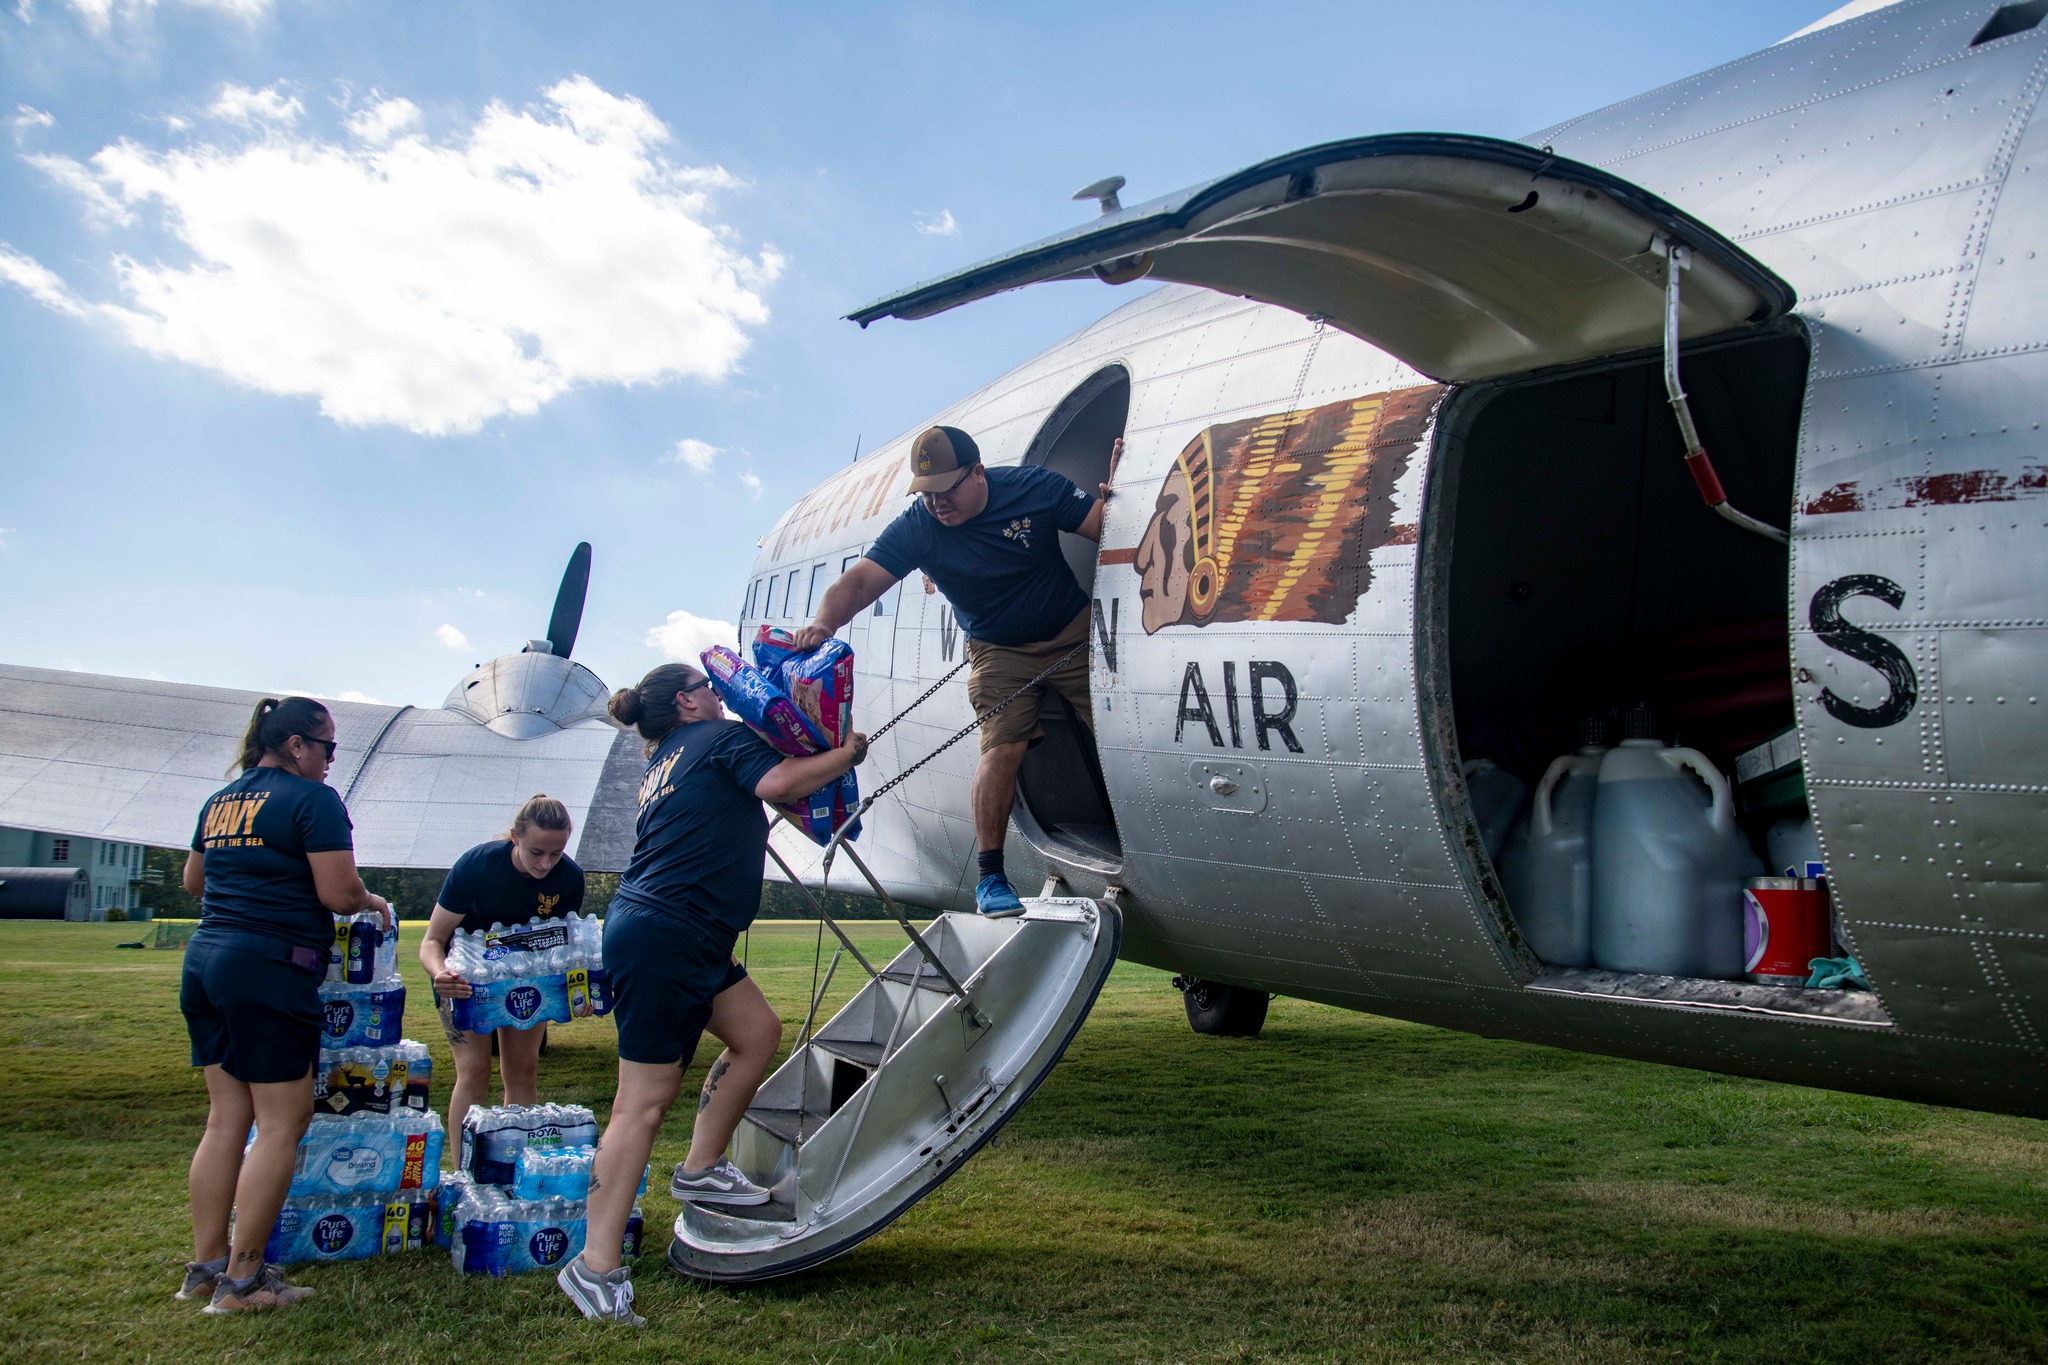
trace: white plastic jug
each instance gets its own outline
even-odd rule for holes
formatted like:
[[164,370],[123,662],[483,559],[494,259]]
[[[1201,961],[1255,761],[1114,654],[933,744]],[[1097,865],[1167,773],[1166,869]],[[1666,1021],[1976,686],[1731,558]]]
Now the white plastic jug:
[[1488,759],[1473,759],[1462,764],[1471,811],[1489,859],[1497,860],[1504,844],[1528,797],[1528,786],[1522,779]]
[[1596,795],[1605,746],[1590,744],[1554,760],[1538,785],[1528,811],[1501,852],[1499,870],[1507,901],[1532,951],[1548,966],[1585,967],[1592,966],[1592,841]]
[[1705,756],[1692,749],[1666,747],[1656,739],[1630,738],[1603,757],[1598,777],[1593,838],[1592,946],[1596,965],[1609,970],[1727,979],[1744,973],[1742,883],[1762,873],[1762,864],[1735,823],[1732,792],[1726,779]]

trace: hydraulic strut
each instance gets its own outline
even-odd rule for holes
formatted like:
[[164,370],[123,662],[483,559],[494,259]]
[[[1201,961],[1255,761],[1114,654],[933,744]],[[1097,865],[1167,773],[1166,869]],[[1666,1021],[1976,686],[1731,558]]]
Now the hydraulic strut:
[[1786,532],[1735,509],[1729,502],[1710,457],[1701,440],[1679,377],[1680,275],[1691,266],[1691,249],[1662,237],[1655,244],[1667,258],[1663,352],[1664,384],[1686,449],[1685,461],[1706,506],[1737,526],[1785,546],[1790,541]]

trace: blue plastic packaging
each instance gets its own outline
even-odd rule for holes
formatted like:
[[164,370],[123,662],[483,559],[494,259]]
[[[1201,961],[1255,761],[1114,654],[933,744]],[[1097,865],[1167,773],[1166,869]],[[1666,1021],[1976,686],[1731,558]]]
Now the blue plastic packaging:
[[326,984],[319,987],[324,1016],[322,1048],[383,1047],[401,1042],[406,991],[401,979],[393,975],[365,985]]
[[472,982],[472,995],[450,1001],[456,1027],[466,1032],[487,1033],[501,1027],[528,1029],[543,1023],[568,1023],[572,1017],[566,975],[559,973],[546,976],[515,977],[485,982]]
[[392,1253],[421,1248],[433,1237],[434,1203],[425,1191],[415,1191],[400,1195],[321,1195],[287,1198],[265,1249],[265,1261],[283,1264],[363,1259],[381,1253]]
[[290,1192],[291,1197],[383,1195],[401,1191],[431,1189],[438,1182],[446,1135],[438,1114],[403,1112],[397,1115],[357,1114],[343,1118],[316,1115],[299,1144]]

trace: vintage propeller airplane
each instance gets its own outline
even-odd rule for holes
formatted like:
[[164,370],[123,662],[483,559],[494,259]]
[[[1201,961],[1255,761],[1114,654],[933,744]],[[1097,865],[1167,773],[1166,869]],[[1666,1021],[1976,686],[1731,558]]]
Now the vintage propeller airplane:
[[[2042,1116],[2048,1043],[2048,472],[2039,417],[2048,353],[2033,306],[2048,294],[2048,132],[2031,126],[2048,72],[2048,0],[1857,3],[1769,49],[1514,142],[1421,132],[1308,147],[1168,197],[1124,208],[1118,179],[1092,184],[1093,222],[863,307],[853,320],[913,319],[1049,279],[1156,287],[931,419],[972,432],[990,464],[1043,464],[1093,487],[1126,442],[1101,543],[1066,546],[1095,603],[1090,725],[1054,711],[1024,770],[1007,861],[1048,888],[1021,921],[946,914],[805,1043],[763,1091],[734,1156],[780,1198],[756,1218],[686,1210],[669,1257],[685,1273],[743,1280],[802,1268],[872,1235],[984,1143],[1055,1063],[1116,955],[1180,972],[1198,1028],[1255,1032],[1269,992],[1521,1040],[1927,1102]],[[1690,831],[1651,830],[1620,877],[1824,871],[1834,949],[1857,960],[1869,989],[1820,989],[1737,970],[1647,970],[1627,944],[1684,928],[1687,893],[1605,901],[1594,941],[1560,939],[1521,857],[1554,829],[1549,803],[1621,737],[1698,773]],[[419,828],[462,827],[408,851],[423,866],[491,823],[405,774],[392,737],[432,732],[440,753],[575,750],[587,865],[615,866],[637,749],[570,710],[527,739],[464,704],[355,726],[361,792]],[[938,912],[972,909],[968,745],[918,765],[971,716],[957,680],[909,713],[875,748],[864,782],[918,770],[871,811],[855,853],[892,898]],[[763,537],[740,628],[807,623],[822,591],[903,506],[906,435],[812,489]],[[850,626],[862,729],[897,715],[959,661],[950,607],[914,575]],[[28,757],[61,708],[106,682],[9,670],[0,733],[14,775],[0,821],[97,833],[119,804],[111,778],[45,777]],[[811,881],[817,853],[786,830],[776,846]]]

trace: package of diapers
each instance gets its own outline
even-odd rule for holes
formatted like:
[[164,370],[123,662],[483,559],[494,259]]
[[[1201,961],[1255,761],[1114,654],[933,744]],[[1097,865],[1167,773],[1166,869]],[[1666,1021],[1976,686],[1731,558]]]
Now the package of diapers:
[[700,661],[724,705],[733,711],[736,717],[760,734],[778,753],[799,757],[817,753],[829,746],[770,674],[749,663],[728,647],[715,646],[701,653]]

